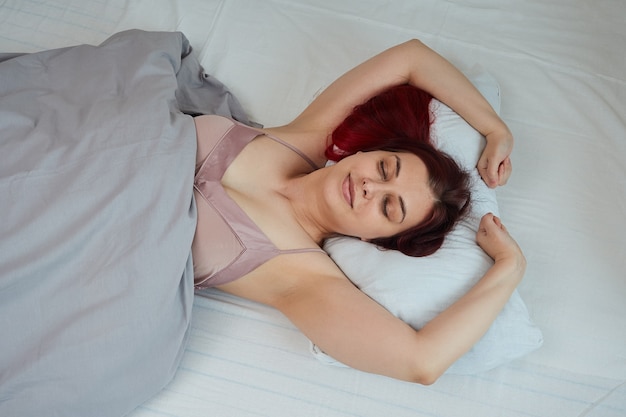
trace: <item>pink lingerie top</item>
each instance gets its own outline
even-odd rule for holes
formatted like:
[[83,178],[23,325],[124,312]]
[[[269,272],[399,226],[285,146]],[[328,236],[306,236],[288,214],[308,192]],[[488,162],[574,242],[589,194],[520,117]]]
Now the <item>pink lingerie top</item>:
[[[235,280],[245,275],[272,258],[280,254],[318,251],[323,252],[321,248],[314,248],[279,250],[227,193],[221,183],[223,175],[231,163],[251,140],[263,133],[255,129],[221,116],[200,116],[195,119],[199,152],[209,151],[195,174],[194,193],[197,204],[198,219],[192,250],[195,277],[194,281],[196,290],[224,284]],[[278,138],[267,135],[266,136],[293,150],[317,170],[316,165],[298,149]]]

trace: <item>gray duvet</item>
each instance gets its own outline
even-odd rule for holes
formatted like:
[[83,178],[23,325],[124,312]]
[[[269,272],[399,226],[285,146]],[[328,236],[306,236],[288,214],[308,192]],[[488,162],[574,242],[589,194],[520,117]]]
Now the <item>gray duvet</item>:
[[188,333],[193,295],[193,275],[190,249],[196,222],[192,188],[196,146],[194,123],[188,113],[215,113],[247,121],[238,103],[219,82],[204,73],[183,34],[130,31],[115,35],[98,47],[85,45],[25,55],[0,55],[0,416],[122,416],[158,392],[171,379],[178,366]]

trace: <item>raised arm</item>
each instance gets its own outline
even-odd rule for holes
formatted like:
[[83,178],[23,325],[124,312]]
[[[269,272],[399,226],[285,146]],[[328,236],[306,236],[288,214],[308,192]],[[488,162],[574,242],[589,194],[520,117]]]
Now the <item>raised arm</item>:
[[295,130],[308,132],[315,131],[321,132],[320,137],[326,138],[356,105],[393,86],[408,83],[424,90],[450,107],[487,138],[488,145],[478,165],[479,170],[488,185],[492,187],[506,183],[511,171],[509,156],[513,145],[513,138],[508,128],[480,93],[463,74],[445,59],[418,40],[411,40],[386,50],[352,69],[339,78],[314,100],[289,126]]
[[525,260],[517,245],[496,217],[488,215],[483,218],[477,240],[483,249],[495,259],[495,264],[475,286],[463,297],[420,330],[415,331],[403,322],[393,316],[354,287],[346,280],[331,276],[318,276],[315,280],[299,279],[294,285],[274,299],[272,304],[279,309],[317,345],[329,355],[354,368],[395,378],[425,384],[433,383],[449,366],[474,345],[487,330],[507,301],[522,277],[525,269]]

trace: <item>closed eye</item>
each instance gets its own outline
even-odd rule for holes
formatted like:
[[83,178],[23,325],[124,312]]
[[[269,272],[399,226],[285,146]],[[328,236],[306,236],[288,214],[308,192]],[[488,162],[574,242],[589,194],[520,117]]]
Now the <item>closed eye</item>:
[[[404,200],[401,196],[398,196],[397,201],[393,202],[398,204],[392,207],[393,219],[390,216],[390,204],[392,204],[390,195],[385,195],[382,199],[381,210],[384,216],[389,220],[393,222],[402,223],[406,217],[406,208]],[[380,174],[383,181],[388,181],[389,179],[388,165],[386,164],[385,159],[380,160],[378,165]],[[401,159],[396,155],[394,155],[395,161],[395,171],[394,175],[397,179],[399,175],[401,167]],[[399,215],[397,214],[399,209]]]
[[395,174],[396,178],[400,176],[399,175],[401,167],[401,161],[398,155],[395,155],[396,163],[396,170]]
[[379,169],[381,176],[381,177],[383,180],[387,180],[388,175],[384,160],[380,160],[379,165]]
[[389,198],[388,196],[384,196],[382,202],[382,211],[384,216],[389,219],[388,206],[389,202]]
[[393,197],[389,195],[385,195],[382,200],[381,208],[384,216],[390,221],[396,223],[402,223],[406,216],[406,209],[402,197],[392,201]]

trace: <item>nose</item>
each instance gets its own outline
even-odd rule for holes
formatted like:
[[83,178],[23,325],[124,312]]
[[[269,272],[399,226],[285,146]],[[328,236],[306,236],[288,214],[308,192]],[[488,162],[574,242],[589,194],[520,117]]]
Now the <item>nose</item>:
[[365,178],[362,181],[362,194],[363,198],[368,199],[373,199],[378,193],[382,191],[384,187],[383,183],[378,181]]

